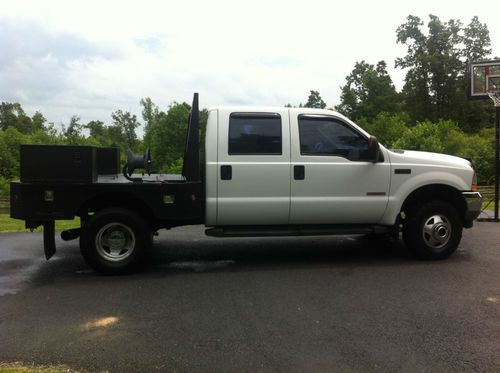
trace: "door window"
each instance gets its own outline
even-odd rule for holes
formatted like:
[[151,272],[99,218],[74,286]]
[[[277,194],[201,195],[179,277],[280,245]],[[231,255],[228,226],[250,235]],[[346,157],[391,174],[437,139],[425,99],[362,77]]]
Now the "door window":
[[340,156],[352,161],[363,161],[368,160],[368,140],[359,133],[346,124],[334,118],[324,117],[313,117],[303,116],[299,118],[299,130],[301,155],[320,156]]

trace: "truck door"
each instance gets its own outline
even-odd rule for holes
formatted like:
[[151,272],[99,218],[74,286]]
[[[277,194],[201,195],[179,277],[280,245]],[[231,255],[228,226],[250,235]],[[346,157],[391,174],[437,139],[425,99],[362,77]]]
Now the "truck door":
[[289,219],[290,201],[290,142],[289,117],[287,109],[279,109],[272,112],[235,112],[219,110],[218,143],[217,225],[254,225],[287,224]]
[[292,171],[290,224],[373,224],[380,220],[387,206],[390,181],[390,166],[387,156],[385,161],[374,163],[367,161],[368,145],[368,138],[353,126],[338,117],[326,115],[301,115],[290,116],[292,138],[291,173]]

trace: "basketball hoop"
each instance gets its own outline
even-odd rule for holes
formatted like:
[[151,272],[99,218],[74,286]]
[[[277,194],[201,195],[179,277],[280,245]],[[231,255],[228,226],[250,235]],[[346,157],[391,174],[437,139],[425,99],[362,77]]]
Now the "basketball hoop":
[[487,93],[489,97],[493,100],[495,108],[496,107],[500,107],[500,75],[490,75],[488,76],[487,77]]
[[488,96],[493,100],[495,108],[496,107],[500,107],[500,90],[495,90],[497,91],[492,91],[488,92]]

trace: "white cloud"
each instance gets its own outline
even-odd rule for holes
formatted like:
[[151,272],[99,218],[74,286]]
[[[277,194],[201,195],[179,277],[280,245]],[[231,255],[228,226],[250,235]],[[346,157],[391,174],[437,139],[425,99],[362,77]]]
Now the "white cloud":
[[329,106],[338,103],[340,87],[356,61],[365,60],[371,63],[384,59],[397,86],[401,87],[403,72],[393,68],[395,58],[404,54],[405,48],[396,44],[395,30],[410,13],[426,19],[429,12],[438,15],[441,19],[458,18],[467,24],[474,14],[489,25],[494,51],[499,55],[500,25],[496,24],[499,4],[492,3],[485,7],[479,4],[429,1],[407,2],[399,1],[351,2],[233,1],[192,2],[148,1],[131,4],[113,1],[68,2],[64,1],[3,2],[0,18],[0,100],[18,101],[31,113],[39,109],[53,122],[68,121],[71,115],[79,114],[83,121],[98,119],[109,122],[111,112],[118,109],[130,110],[140,117],[139,98],[149,96],[164,109],[172,100],[189,101],[193,92],[199,91],[202,107],[222,104],[275,105],[304,102],[310,89],[318,89]]

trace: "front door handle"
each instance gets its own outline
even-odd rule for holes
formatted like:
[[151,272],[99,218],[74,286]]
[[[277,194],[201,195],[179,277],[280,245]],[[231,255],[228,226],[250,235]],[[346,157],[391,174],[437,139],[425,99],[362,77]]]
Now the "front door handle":
[[221,180],[231,180],[232,178],[232,166],[228,165],[222,165],[220,169],[220,174]]
[[303,165],[295,165],[294,168],[294,179],[297,180],[304,180],[305,178],[305,166]]

